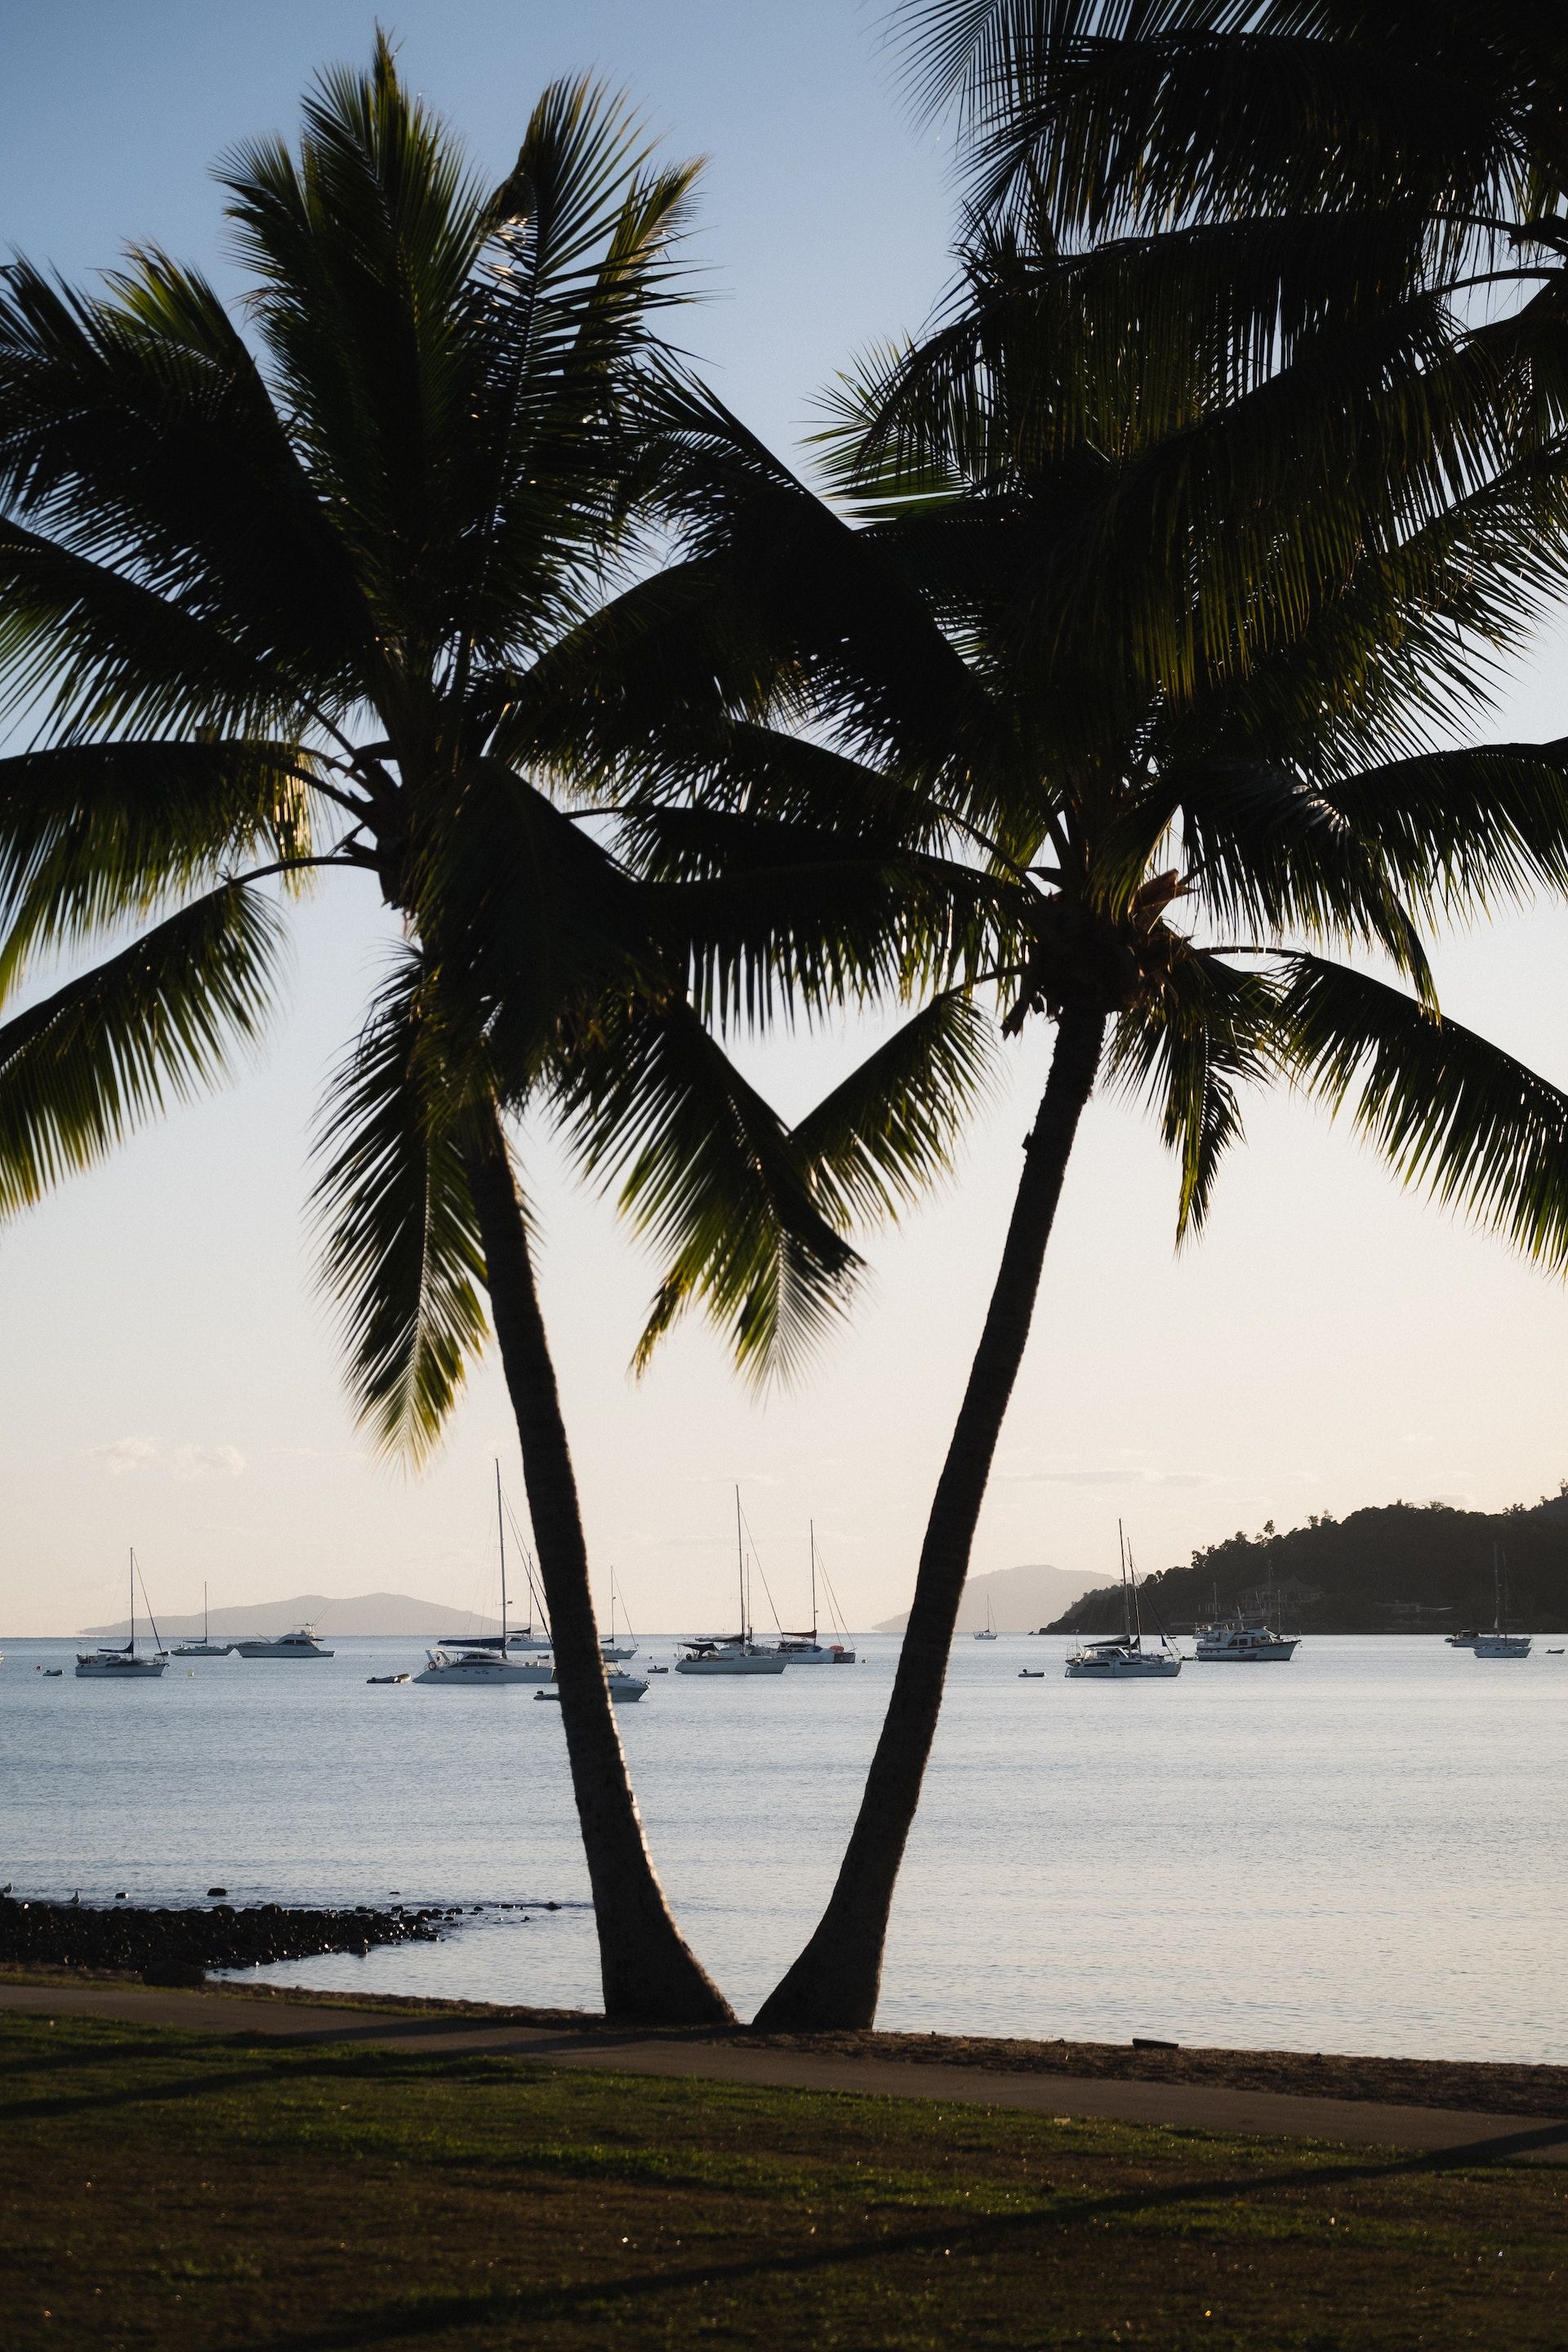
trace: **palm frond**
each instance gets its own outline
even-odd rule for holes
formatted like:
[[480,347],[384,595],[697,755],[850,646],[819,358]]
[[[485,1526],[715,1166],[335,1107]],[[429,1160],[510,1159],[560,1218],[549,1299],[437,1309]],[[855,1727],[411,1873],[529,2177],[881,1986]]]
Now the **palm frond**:
[[335,1300],[359,1415],[383,1450],[422,1460],[433,1450],[489,1331],[482,1299],[485,1265],[461,1148],[460,1108],[438,1042],[441,1023],[429,1017],[429,978],[419,956],[403,955],[329,1090],[319,1125],[317,1156],[323,1163],[311,1200],[322,1236],[319,1278]]
[[757,1381],[796,1373],[809,1350],[845,1312],[861,1264],[855,1252],[824,1217],[782,1120],[743,1078],[683,999],[626,1006],[622,1018],[580,1042],[562,1071],[557,1099],[575,1149],[589,1170],[618,1184],[621,1210],[657,1246],[668,1267],[634,1360],[640,1370],[685,1307],[696,1303],[723,1329],[739,1368]]
[[279,941],[276,918],[258,891],[230,886],[194,900],[111,957],[0,1025],[0,1214],[35,1203],[68,1173],[87,1170],[173,1102],[190,1099],[226,1079],[237,1053],[257,1044],[272,999]]
[[1163,1139],[1179,1160],[1181,1176],[1176,1228],[1177,1245],[1197,1235],[1206,1220],[1224,1153],[1243,1139],[1240,1088],[1265,1083],[1278,1074],[1279,1056],[1276,1022],[1277,985],[1267,973],[1235,968],[1202,950],[1181,950],[1173,953],[1163,989],[1118,1019],[1108,1056],[1108,1073],[1126,1092],[1142,1095],[1161,1115]]
[[1568,1096],[1486,1040],[1366,974],[1304,953],[1283,957],[1277,1020],[1288,1070],[1301,1089],[1336,1112],[1348,1104],[1355,1126],[1400,1178],[1498,1233],[1553,1272],[1568,1268]]

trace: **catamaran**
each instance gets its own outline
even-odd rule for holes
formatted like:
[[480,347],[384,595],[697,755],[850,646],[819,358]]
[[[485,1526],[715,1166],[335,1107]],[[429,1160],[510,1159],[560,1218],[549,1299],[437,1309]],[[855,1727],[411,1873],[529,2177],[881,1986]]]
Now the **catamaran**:
[[234,1645],[228,1642],[215,1643],[211,1640],[208,1626],[208,1587],[204,1580],[204,1630],[201,1643],[193,1642],[176,1644],[172,1654],[176,1659],[226,1656]]
[[133,1549],[130,1552],[130,1639],[123,1648],[101,1648],[94,1653],[78,1654],[75,1670],[76,1677],[143,1681],[162,1677],[169,1659],[162,1647],[149,1601],[147,1612],[152,1625],[155,1648],[151,1655],[139,1654],[136,1646],[135,1591],[139,1572]]
[[1493,1549],[1495,1620],[1493,1631],[1478,1633],[1473,1644],[1473,1654],[1481,1658],[1519,1660],[1530,1657],[1532,1639],[1528,1635],[1512,1633],[1508,1627],[1508,1587],[1506,1563],[1495,1544]]
[[1143,1646],[1138,1582],[1132,1559],[1119,1522],[1123,1633],[1118,1639],[1084,1643],[1066,1660],[1065,1673],[1070,1678],[1126,1679],[1167,1678],[1178,1675],[1184,1660],[1168,1641],[1162,1625],[1159,1631],[1160,1650],[1146,1650]]
[[[499,1637],[481,1637],[464,1642],[444,1640],[426,1653],[427,1665],[413,1679],[421,1685],[475,1686],[518,1689],[555,1681],[553,1661],[532,1654],[521,1659],[509,1654],[510,1636],[504,1510],[499,1459],[496,1464],[496,1502],[500,1577],[501,1633]],[[534,1652],[531,1622],[528,1647]]]
[[748,1619],[745,1558],[739,1487],[736,1488],[736,1510],[740,1632],[734,1636],[696,1637],[681,1644],[683,1654],[676,1661],[675,1671],[682,1675],[723,1676],[783,1675],[788,1661],[780,1650],[756,1647]]

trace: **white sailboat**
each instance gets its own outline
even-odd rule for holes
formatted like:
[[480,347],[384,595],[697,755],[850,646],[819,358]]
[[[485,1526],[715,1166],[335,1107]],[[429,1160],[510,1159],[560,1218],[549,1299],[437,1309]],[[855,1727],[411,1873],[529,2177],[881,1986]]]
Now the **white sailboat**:
[[[778,1649],[788,1665],[856,1663],[856,1651],[840,1640],[825,1643],[819,1638],[815,1521],[808,1523],[810,1552],[812,1625],[808,1633],[782,1631]],[[830,1608],[833,1595],[829,1586]]]
[[1493,1631],[1478,1633],[1472,1646],[1474,1655],[1479,1658],[1517,1660],[1528,1658],[1531,1648],[1531,1637],[1510,1633],[1508,1627],[1508,1591],[1506,1565],[1494,1543],[1493,1549],[1495,1622]]
[[972,1639],[981,1642],[994,1642],[998,1637],[994,1624],[991,1598],[988,1592],[986,1599],[986,1624],[984,1628],[973,1633]]
[[1138,1587],[1134,1565],[1119,1520],[1123,1632],[1119,1639],[1085,1643],[1067,1659],[1065,1669],[1068,1678],[1123,1679],[1171,1678],[1180,1673],[1183,1656],[1172,1647],[1161,1627],[1159,1651],[1143,1648]]
[[234,1645],[229,1642],[216,1643],[211,1640],[208,1626],[208,1585],[204,1580],[204,1630],[201,1643],[193,1642],[176,1644],[172,1653],[176,1659],[226,1656]]
[[784,1674],[788,1660],[779,1650],[758,1648],[753,1643],[748,1621],[745,1559],[739,1490],[737,1486],[736,1502],[740,1631],[736,1636],[696,1637],[681,1644],[683,1654],[676,1660],[675,1672],[688,1675],[732,1676]]
[[496,1492],[501,1605],[501,1632],[499,1639],[482,1636],[468,1643],[445,1642],[426,1653],[427,1664],[414,1679],[417,1685],[446,1687],[476,1686],[517,1689],[554,1682],[553,1660],[532,1655],[521,1659],[509,1654],[510,1639],[503,1502],[499,1459],[496,1464]]
[[[602,1654],[606,1660],[619,1662],[635,1656],[637,1653],[637,1643],[635,1637],[626,1642],[617,1642],[616,1631],[617,1591],[614,1567],[610,1573],[610,1628],[607,1635],[601,1637],[600,1647]],[[628,1623],[626,1630],[629,1636],[631,1630]]]
[[124,1648],[101,1648],[94,1653],[78,1654],[75,1670],[76,1677],[145,1681],[162,1677],[169,1659],[162,1647],[148,1603],[148,1616],[153,1624],[154,1650],[151,1655],[139,1654],[136,1647],[135,1591],[138,1570],[133,1549],[130,1554],[130,1638]]

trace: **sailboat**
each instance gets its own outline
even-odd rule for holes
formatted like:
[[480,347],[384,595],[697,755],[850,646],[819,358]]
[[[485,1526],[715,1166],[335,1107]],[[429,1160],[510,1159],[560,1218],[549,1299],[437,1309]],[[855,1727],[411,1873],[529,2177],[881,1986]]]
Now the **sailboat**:
[[[135,1592],[138,1570],[133,1549],[130,1554],[130,1639],[123,1648],[101,1648],[95,1653],[78,1654],[75,1674],[79,1678],[110,1678],[121,1681],[156,1679],[164,1674],[168,1659],[160,1643],[154,1621],[152,1624],[155,1647],[152,1655],[139,1654],[136,1648]],[[152,1622],[150,1602],[147,1614]]]
[[201,1642],[176,1644],[171,1654],[177,1658],[194,1658],[224,1656],[228,1654],[233,1645],[229,1642],[216,1643],[211,1640],[208,1626],[208,1587],[204,1580],[204,1631]]
[[499,1459],[496,1464],[496,1498],[501,1601],[501,1632],[500,1637],[480,1637],[464,1642],[445,1639],[427,1653],[426,1667],[413,1678],[417,1685],[447,1686],[484,1686],[517,1689],[555,1681],[553,1662],[532,1656],[525,1660],[510,1655],[504,1508]]
[[1473,1654],[1478,1657],[1500,1659],[1524,1659],[1531,1654],[1531,1641],[1529,1635],[1511,1633],[1508,1628],[1508,1591],[1506,1564],[1494,1543],[1493,1549],[1495,1623],[1493,1632],[1478,1633],[1473,1643]]
[[815,1523],[808,1522],[810,1551],[812,1625],[809,1632],[782,1632],[778,1650],[788,1665],[856,1663],[856,1651],[840,1641],[824,1643],[818,1638],[817,1577],[817,1563],[815,1541]]
[[1131,1555],[1119,1520],[1118,1526],[1123,1622],[1123,1633],[1119,1639],[1085,1643],[1067,1659],[1065,1672],[1068,1678],[1126,1679],[1167,1678],[1179,1675],[1183,1662],[1181,1654],[1173,1649],[1161,1627],[1159,1650],[1143,1649],[1138,1582]]
[[[610,1629],[608,1634],[601,1638],[600,1648],[605,1659],[612,1661],[623,1661],[637,1654],[637,1644],[635,1637],[624,1643],[617,1643],[616,1633],[616,1620],[617,1591],[614,1568],[612,1566],[610,1582]],[[626,1631],[630,1635],[631,1630],[628,1624]]]
[[988,1592],[986,1599],[986,1624],[984,1628],[973,1633],[972,1637],[974,1641],[993,1642],[999,1638],[994,1624],[991,1599]]
[[676,1660],[675,1672],[689,1675],[782,1675],[788,1661],[779,1649],[760,1649],[753,1644],[747,1610],[746,1568],[739,1487],[736,1488],[736,1511],[740,1629],[736,1636],[696,1637],[681,1644],[683,1654]]

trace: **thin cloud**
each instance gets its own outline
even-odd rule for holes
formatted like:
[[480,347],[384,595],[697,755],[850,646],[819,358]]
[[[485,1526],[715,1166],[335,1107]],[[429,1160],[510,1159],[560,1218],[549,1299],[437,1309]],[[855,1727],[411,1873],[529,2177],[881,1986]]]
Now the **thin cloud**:
[[1052,1483],[1096,1488],[1131,1486],[1185,1489],[1214,1486],[1221,1483],[1215,1473],[1163,1469],[1148,1465],[1023,1467],[1000,1473],[1004,1483]]
[[211,1477],[239,1477],[246,1470],[246,1458],[237,1447],[227,1444],[163,1442],[136,1437],[125,1437],[89,1451],[110,1478],[154,1475],[188,1485]]

